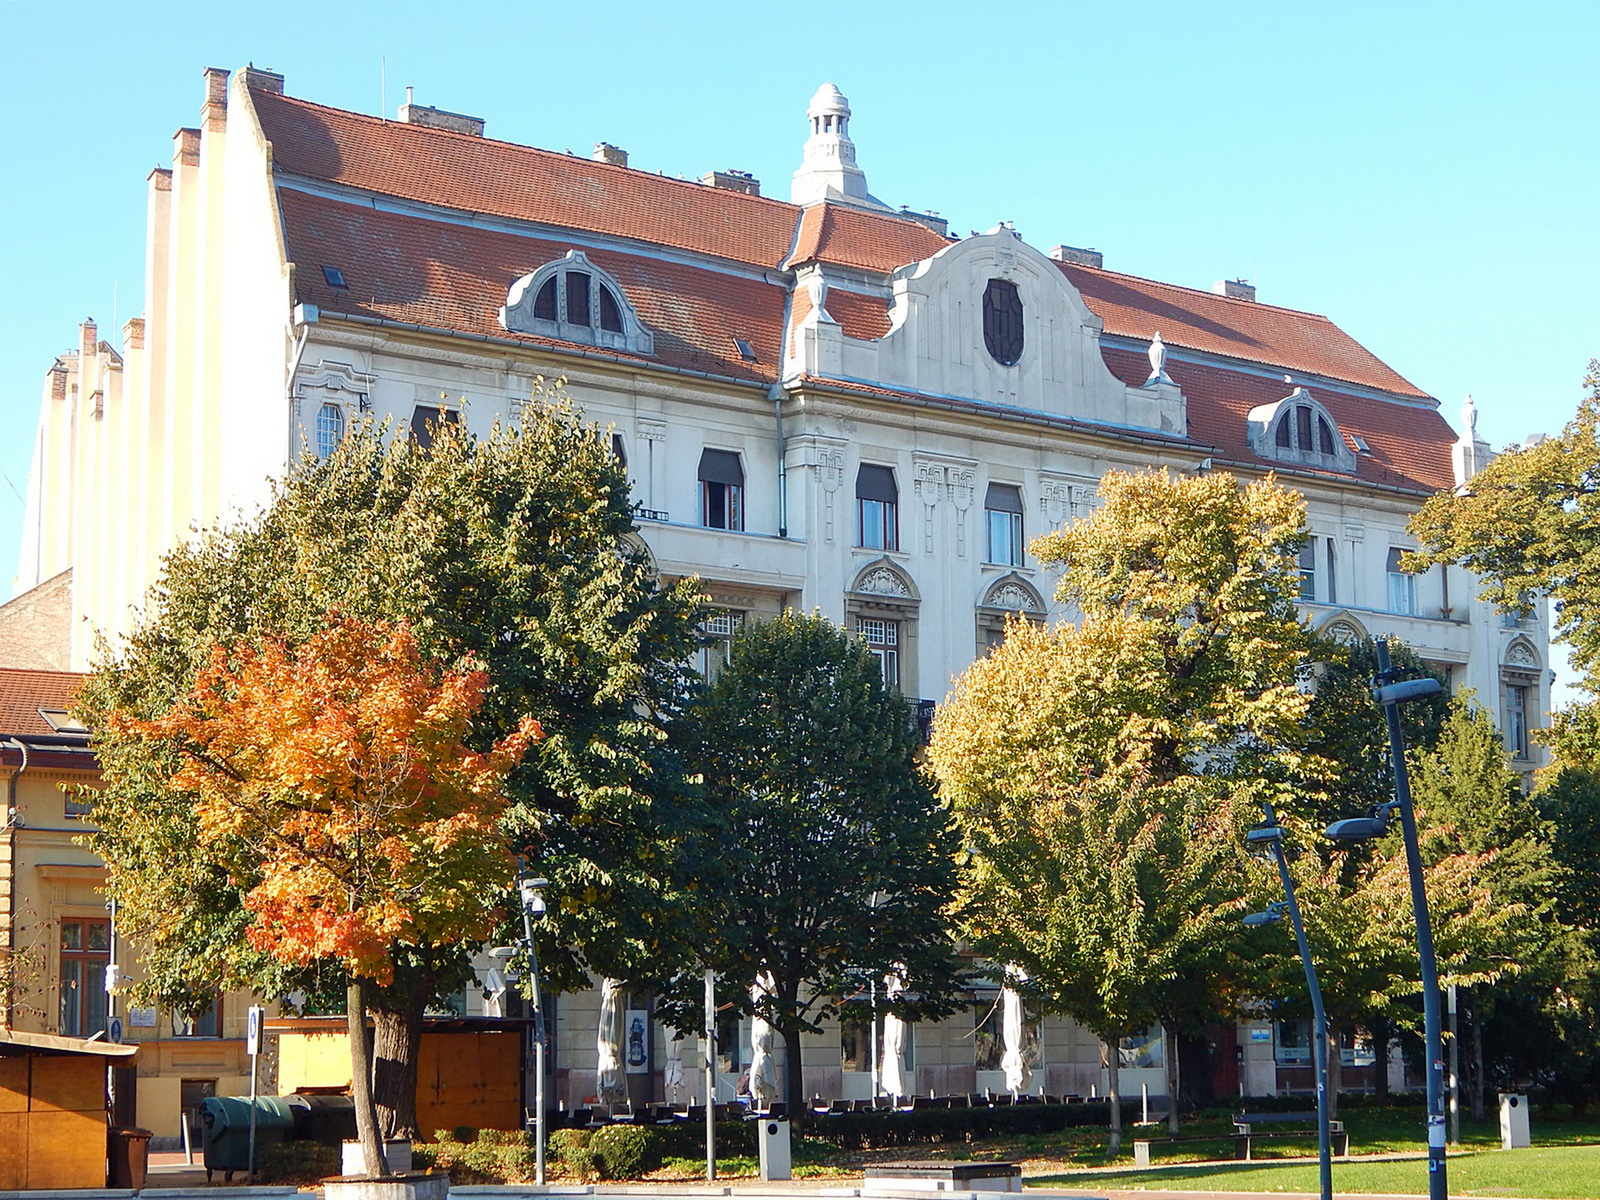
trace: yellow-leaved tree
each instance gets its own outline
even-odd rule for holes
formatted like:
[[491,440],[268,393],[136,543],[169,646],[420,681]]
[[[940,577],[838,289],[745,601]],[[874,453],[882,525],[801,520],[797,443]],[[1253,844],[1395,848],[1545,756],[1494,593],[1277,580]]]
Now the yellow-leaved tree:
[[154,720],[114,713],[107,731],[114,737],[141,741],[169,764],[171,787],[193,797],[195,830],[205,853],[241,882],[247,881],[248,938],[254,947],[290,965],[334,964],[346,972],[353,1092],[366,1172],[387,1174],[372,1093],[372,1062],[365,1029],[371,989],[390,983],[397,952],[484,941],[495,929],[498,900],[512,884],[513,858],[500,824],[505,779],[543,732],[529,716],[486,751],[474,751],[465,743],[488,686],[487,674],[470,663],[452,667],[423,657],[408,626],[329,615],[325,628],[296,648],[272,638],[215,647],[190,694]]
[[1003,644],[961,676],[938,716],[930,760],[963,829],[971,867],[958,915],[976,950],[1027,971],[1036,1003],[1074,1017],[1101,1038],[1112,1103],[1112,1154],[1120,1149],[1120,1041],[1153,1024],[1165,1026],[1169,1094],[1176,1096],[1175,1033],[1225,1006],[1241,985],[1235,928],[1248,885],[1240,850],[1241,830],[1256,816],[1253,765],[1262,753],[1286,752],[1309,699],[1296,684],[1308,640],[1295,607],[1305,514],[1299,497],[1269,478],[1242,485],[1224,473],[1192,477],[1112,472],[1103,477],[1094,514],[1032,544],[1040,562],[1062,568],[1057,599],[1077,609],[1082,620],[1048,629],[1013,622]]

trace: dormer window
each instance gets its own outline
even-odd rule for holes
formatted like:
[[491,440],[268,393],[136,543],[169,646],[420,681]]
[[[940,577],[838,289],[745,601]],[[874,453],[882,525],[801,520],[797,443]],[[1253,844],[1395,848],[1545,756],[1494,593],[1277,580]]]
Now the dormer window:
[[499,312],[500,324],[509,331],[589,344],[646,355],[653,353],[653,336],[644,325],[614,278],[589,261],[582,251],[569,251],[564,257],[516,280],[509,290],[506,304]]
[[1252,449],[1261,457],[1278,461],[1354,473],[1356,461],[1333,417],[1306,389],[1296,388],[1290,396],[1273,404],[1259,406],[1248,413],[1249,435]]

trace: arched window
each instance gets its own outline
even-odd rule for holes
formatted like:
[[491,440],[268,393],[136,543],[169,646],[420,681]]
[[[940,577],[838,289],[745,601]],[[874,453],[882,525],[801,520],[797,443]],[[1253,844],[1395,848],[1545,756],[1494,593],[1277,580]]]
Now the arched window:
[[1354,473],[1356,461],[1331,413],[1305,389],[1296,387],[1290,396],[1273,404],[1259,406],[1251,410],[1247,418],[1252,449],[1262,458]]
[[618,282],[577,250],[518,279],[509,289],[505,306],[500,311],[500,322],[507,330],[645,354],[653,354],[653,337],[625,296]]
[[983,298],[983,328],[985,344],[991,356],[1002,365],[1013,366],[1021,359],[1024,343],[1023,306],[1016,284],[1007,280],[991,279],[987,284]]
[[317,414],[316,433],[317,453],[319,458],[328,458],[342,439],[345,429],[344,411],[341,406],[330,402],[321,405]]

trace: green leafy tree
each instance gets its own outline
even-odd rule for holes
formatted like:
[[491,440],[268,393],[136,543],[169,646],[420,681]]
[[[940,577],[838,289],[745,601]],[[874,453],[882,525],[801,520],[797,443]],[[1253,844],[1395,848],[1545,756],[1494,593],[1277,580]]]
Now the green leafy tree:
[[[896,1007],[907,1018],[951,1012],[958,975],[944,911],[956,892],[956,838],[949,814],[917,766],[918,741],[907,704],[885,682],[870,649],[819,615],[788,614],[749,625],[734,639],[728,664],[708,687],[697,709],[697,760],[715,827],[696,853],[704,930],[700,958],[719,975],[719,994],[748,1009],[751,985],[764,973],[773,981],[755,1008],[784,1037],[788,1109],[798,1120],[806,1110],[801,1068],[801,1035],[816,1030],[859,985],[863,972],[881,977],[896,970],[908,989]],[[658,983],[682,1028],[695,1028],[700,995],[696,980],[668,978]]]
[[[296,647],[318,632],[331,609],[360,620],[406,622],[429,659],[481,662],[491,681],[468,742],[483,750],[530,714],[552,732],[507,780],[504,834],[553,881],[546,960],[558,984],[581,981],[580,968],[627,977],[680,952],[671,935],[690,898],[671,851],[693,814],[673,782],[683,776],[671,732],[688,696],[684,667],[696,645],[697,588],[691,583],[662,586],[635,535],[626,476],[605,445],[557,395],[528,404],[521,425],[477,439],[449,426],[438,428],[429,449],[381,428],[357,427],[325,461],[303,460],[260,515],[205,534],[170,554],[142,619],[124,644],[105,649],[78,703],[94,734],[106,786],[91,796],[100,830],[90,843],[106,861],[123,928],[144,946],[144,999],[195,1010],[218,988],[249,987],[273,997],[300,988],[331,1001],[343,993],[340,978],[283,964],[250,945],[245,897],[257,881],[234,875],[209,852],[162,755],[113,731],[114,717],[158,718],[191,690],[213,647],[277,639]],[[394,946],[392,982],[373,991],[376,1095],[387,1134],[413,1131],[416,1060],[425,1005],[470,978],[466,948],[419,943]]]
[[[960,677],[938,719],[930,760],[962,825],[973,866],[960,911],[964,928],[982,954],[1027,968],[1042,1003],[1074,1017],[1101,1037],[1116,1098],[1119,1038],[1154,1021],[1174,1022],[1197,1005],[1215,1007],[1237,991],[1234,925],[1245,889],[1238,835],[1254,814],[1256,765],[1262,756],[1286,752],[1309,704],[1296,679],[1309,641],[1295,609],[1304,514],[1300,499],[1270,478],[1242,486],[1223,473],[1194,478],[1112,472],[1102,479],[1097,513],[1033,544],[1036,556],[1063,571],[1056,597],[1082,611],[1082,623],[1044,630],[1014,623],[1003,645]],[[1112,1148],[1120,1148],[1120,1111],[1114,1103]]]

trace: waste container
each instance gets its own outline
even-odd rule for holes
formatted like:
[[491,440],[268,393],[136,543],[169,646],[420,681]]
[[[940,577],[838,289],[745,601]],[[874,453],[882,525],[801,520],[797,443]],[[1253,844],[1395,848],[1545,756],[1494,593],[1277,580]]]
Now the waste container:
[[358,1136],[353,1097],[337,1094],[294,1093],[284,1098],[290,1106],[294,1122],[293,1131],[290,1137],[294,1140],[311,1140],[323,1145],[335,1147]]
[[149,1130],[137,1128],[110,1128],[108,1134],[109,1187],[120,1189],[142,1190],[145,1186],[148,1166],[148,1146],[153,1133]]
[[[203,1101],[200,1110],[204,1147],[204,1165],[208,1174],[220,1170],[229,1181],[234,1172],[249,1170],[250,1121],[252,1102],[248,1098],[210,1097]],[[256,1143],[258,1155],[261,1146],[285,1140],[294,1127],[294,1116],[286,1098],[262,1095],[254,1101],[256,1116]]]
[[758,1138],[760,1177],[763,1181],[776,1180],[787,1180],[791,1178],[790,1122],[786,1119],[763,1116],[758,1118],[759,1124]]
[[1527,1095],[1499,1093],[1501,1141],[1503,1149],[1525,1148],[1531,1146],[1531,1138]]

